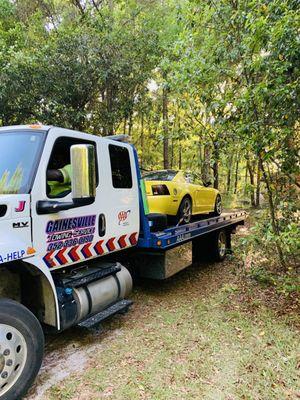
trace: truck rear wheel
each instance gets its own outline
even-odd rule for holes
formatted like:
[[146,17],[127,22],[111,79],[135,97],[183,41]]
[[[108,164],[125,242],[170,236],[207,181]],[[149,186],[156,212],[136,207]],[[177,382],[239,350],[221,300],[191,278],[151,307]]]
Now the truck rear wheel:
[[25,394],[33,382],[40,368],[43,359],[44,343],[44,335],[39,322],[33,314],[24,306],[10,299],[1,299],[0,302],[0,400],[12,400],[21,399]]
[[223,261],[226,257],[226,255],[231,246],[230,241],[230,233],[223,229],[222,229],[203,236],[199,238],[193,240],[193,262],[219,262]]
[[217,231],[214,240],[213,246],[212,253],[214,260],[218,261],[222,261],[225,259],[227,250],[227,236],[225,230],[219,230],[221,231]]

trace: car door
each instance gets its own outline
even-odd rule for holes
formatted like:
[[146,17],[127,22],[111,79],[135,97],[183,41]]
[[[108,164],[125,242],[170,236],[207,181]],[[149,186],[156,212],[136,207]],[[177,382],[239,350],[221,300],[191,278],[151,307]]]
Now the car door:
[[202,200],[199,185],[195,184],[193,175],[189,173],[185,173],[185,178],[186,186],[188,190],[191,195],[193,203],[193,214],[196,214],[201,212],[202,208]]
[[195,177],[191,174],[188,173],[184,175],[187,183],[188,183],[190,192],[191,192],[194,205],[194,213],[207,213],[212,211],[212,207],[214,200],[214,190],[210,188],[207,188],[199,184]]
[[200,189],[200,194],[202,201],[203,205],[202,212],[204,213],[208,213],[214,211],[215,204],[215,200],[217,192],[214,188],[201,186]]

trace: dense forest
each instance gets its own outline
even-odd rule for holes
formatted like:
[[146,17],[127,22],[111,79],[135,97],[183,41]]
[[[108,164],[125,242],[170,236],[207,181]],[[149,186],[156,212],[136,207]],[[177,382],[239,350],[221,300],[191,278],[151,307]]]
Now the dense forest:
[[69,0],[0,0],[0,122],[2,126],[35,122],[72,128],[98,135],[126,134],[137,147],[142,168],[148,170],[167,168],[184,169],[192,172],[198,180],[211,181],[214,187],[220,189],[226,206],[262,208],[258,223],[252,228],[251,245],[258,245],[263,254],[267,250],[286,274],[292,273],[298,265],[299,239],[297,201],[299,193],[299,109],[300,101],[299,84],[300,52],[299,29],[300,23],[299,2],[294,0]]

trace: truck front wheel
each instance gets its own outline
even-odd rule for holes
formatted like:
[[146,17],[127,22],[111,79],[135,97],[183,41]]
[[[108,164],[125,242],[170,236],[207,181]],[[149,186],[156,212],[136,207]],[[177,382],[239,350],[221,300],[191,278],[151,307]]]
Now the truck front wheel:
[[25,394],[33,382],[40,368],[43,359],[44,343],[44,335],[38,320],[26,307],[10,299],[0,299],[0,400],[12,400],[21,399]]

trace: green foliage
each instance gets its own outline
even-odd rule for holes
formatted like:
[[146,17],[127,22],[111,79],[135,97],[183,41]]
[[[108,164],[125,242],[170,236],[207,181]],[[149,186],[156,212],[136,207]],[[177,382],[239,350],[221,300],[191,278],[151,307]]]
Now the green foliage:
[[278,293],[288,296],[292,293],[300,293],[300,279],[299,275],[290,272],[286,275],[281,275],[273,273],[269,271],[262,267],[257,267],[250,270],[249,276],[262,285],[267,287],[270,286],[274,287]]
[[[285,209],[284,211],[278,219],[280,230],[279,239],[285,255],[288,264],[292,269],[297,268],[300,255],[300,240],[299,221],[299,217],[294,205],[292,205],[289,212]],[[278,237],[273,231],[269,213],[266,208],[261,214],[257,221],[250,229],[250,235],[246,237],[242,240],[242,244],[246,246],[247,249],[257,250],[261,253],[276,262],[274,251],[274,245]]]
[[297,222],[294,217],[296,201],[293,191],[299,171],[298,151],[299,147],[299,32],[300,16],[298,2],[289,0],[206,1],[202,0],[96,1],[20,0],[16,2],[3,0],[0,5],[0,121],[3,126],[38,121],[51,125],[59,125],[102,135],[121,133],[128,134],[137,147],[143,169],[162,169],[167,154],[170,168],[189,170],[205,181],[209,180],[223,193],[228,205],[243,206],[250,202],[258,207],[261,195],[268,204],[268,214],[256,229],[258,238],[266,248],[274,243],[281,263],[297,250]]

